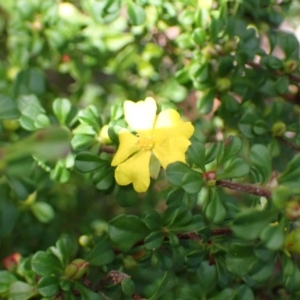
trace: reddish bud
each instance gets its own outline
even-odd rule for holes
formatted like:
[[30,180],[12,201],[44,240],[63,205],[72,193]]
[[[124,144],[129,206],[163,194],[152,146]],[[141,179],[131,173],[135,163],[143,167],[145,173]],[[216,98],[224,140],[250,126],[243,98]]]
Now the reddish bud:
[[12,254],[11,255],[4,258],[3,258],[2,262],[3,266],[6,270],[13,271],[17,266],[21,258],[21,257],[20,253],[17,252]]

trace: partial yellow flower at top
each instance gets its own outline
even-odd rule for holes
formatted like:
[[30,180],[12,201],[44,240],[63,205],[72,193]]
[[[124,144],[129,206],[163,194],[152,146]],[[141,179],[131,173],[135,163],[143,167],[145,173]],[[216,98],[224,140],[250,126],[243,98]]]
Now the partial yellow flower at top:
[[119,136],[120,145],[112,161],[111,165],[116,166],[115,175],[116,180],[119,185],[127,185],[132,183],[134,188],[137,192],[145,192],[148,188],[150,184],[150,161],[158,161],[164,169],[171,163],[178,161],[185,162],[185,152],[191,143],[189,139],[194,132],[194,128],[191,122],[184,122],[177,111],[173,109],[168,109],[163,111],[156,116],[157,106],[153,98],[149,97],[144,100],[136,103],[129,101],[124,101],[124,111],[125,119],[130,128],[135,134],[126,129],[120,129]]

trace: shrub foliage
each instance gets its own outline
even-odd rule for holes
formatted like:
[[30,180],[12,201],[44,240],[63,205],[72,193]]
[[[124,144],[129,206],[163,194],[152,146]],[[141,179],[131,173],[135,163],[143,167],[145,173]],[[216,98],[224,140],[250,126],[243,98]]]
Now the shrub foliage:
[[[98,300],[115,299],[237,300],[268,299],[297,299],[300,295],[300,271],[299,267],[300,235],[299,220],[300,216],[299,43],[293,29],[296,24],[293,15],[299,8],[297,1],[285,0],[179,0],[75,0],[71,3],[49,0],[7,0],[0,3],[0,130],[1,134],[0,157],[0,235],[2,267],[0,274],[0,298],[15,300],[38,299],[85,299]],[[151,166],[157,171],[146,193],[137,193],[131,185],[119,186],[115,179],[115,166],[110,165],[119,145],[120,130],[126,126],[123,103],[128,99],[135,102],[148,97],[155,98],[160,112],[170,109],[177,110],[184,121],[191,121],[195,129],[184,162],[177,161],[160,170],[152,161]]]

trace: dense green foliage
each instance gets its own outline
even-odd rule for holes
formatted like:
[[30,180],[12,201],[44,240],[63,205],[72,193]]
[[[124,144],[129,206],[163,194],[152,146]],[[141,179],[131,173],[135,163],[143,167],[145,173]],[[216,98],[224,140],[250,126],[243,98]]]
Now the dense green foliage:
[[[245,300],[260,299],[298,299],[300,295],[300,271],[299,266],[300,240],[300,153],[299,43],[293,31],[295,12],[299,14],[299,2],[288,0],[73,0],[73,4],[50,0],[6,0],[0,2],[0,171],[0,255],[3,262],[0,272],[0,298],[15,300],[38,299],[95,300],[108,299]],[[187,163],[175,162],[162,169],[146,193],[136,193],[131,185],[117,186],[111,161],[118,146],[118,131],[125,126],[123,104],[125,100],[139,101],[149,96],[156,100],[160,110],[177,109],[186,120],[192,121],[195,128],[187,154]],[[103,129],[107,124],[110,145]]]

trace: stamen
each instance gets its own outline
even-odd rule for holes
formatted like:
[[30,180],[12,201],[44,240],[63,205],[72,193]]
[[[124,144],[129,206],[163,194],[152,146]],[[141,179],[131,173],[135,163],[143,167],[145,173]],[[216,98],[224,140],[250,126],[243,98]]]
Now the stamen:
[[137,144],[140,148],[142,150],[147,151],[151,150],[154,146],[154,138],[150,136],[151,137],[147,136],[146,137],[140,136],[137,142]]

